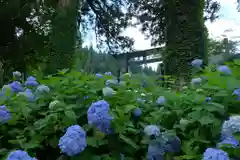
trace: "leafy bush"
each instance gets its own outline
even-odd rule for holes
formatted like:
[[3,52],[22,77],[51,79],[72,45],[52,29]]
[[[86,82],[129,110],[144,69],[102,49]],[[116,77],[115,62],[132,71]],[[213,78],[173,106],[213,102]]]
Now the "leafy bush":
[[[240,88],[240,63],[235,60],[235,64],[229,64],[231,72],[217,68],[217,72],[210,67],[205,70],[201,76],[201,81],[182,88],[181,92],[172,91],[153,84],[153,82],[144,81],[144,85],[139,81],[129,75],[125,75],[120,83],[116,81],[114,76],[108,73],[104,75],[99,74],[93,75],[72,71],[68,73],[62,71],[56,76],[51,76],[36,80],[34,77],[29,77],[25,82],[21,82],[19,73],[14,73],[15,81],[3,87],[1,92],[0,123],[0,155],[5,159],[16,160],[16,156],[24,156],[27,160],[35,157],[40,160],[67,159],[73,160],[78,159],[86,160],[96,159],[113,160],[124,159],[129,160],[150,159],[190,159],[195,160],[210,157],[217,160],[219,155],[234,158],[239,155],[238,146],[239,137],[237,133],[240,129],[240,119],[236,115],[240,114],[240,91],[236,89]],[[236,146],[225,146],[234,140]]]

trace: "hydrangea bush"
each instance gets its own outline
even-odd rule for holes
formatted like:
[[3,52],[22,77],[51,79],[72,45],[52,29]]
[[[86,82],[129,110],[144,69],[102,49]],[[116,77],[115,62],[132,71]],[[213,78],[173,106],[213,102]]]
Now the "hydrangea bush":
[[28,77],[26,81],[21,81],[21,73],[13,72],[14,80],[2,88],[0,96],[0,157],[9,160],[66,160],[146,160],[161,160],[180,159],[202,160],[240,159],[239,146],[240,132],[240,64],[238,60],[233,64],[227,64],[223,66],[207,67],[203,72],[201,60],[195,60],[190,64],[198,70],[202,70],[201,75],[195,75],[188,86],[184,86],[180,92],[163,88],[153,83],[155,80],[142,81],[129,74],[124,75],[119,83],[110,72],[91,75],[74,71],[67,73],[61,72],[57,75],[38,79],[33,76]]

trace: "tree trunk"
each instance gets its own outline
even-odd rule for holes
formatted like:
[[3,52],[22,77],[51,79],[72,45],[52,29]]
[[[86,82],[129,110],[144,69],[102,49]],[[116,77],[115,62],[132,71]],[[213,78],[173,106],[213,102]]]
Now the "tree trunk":
[[56,9],[56,15],[53,17],[52,22],[52,34],[51,32],[49,43],[50,43],[48,60],[46,70],[46,74],[52,74],[57,72],[57,70],[67,68],[71,68],[72,66],[75,49],[76,41],[77,21],[77,17],[78,1],[76,0],[60,0],[57,8]]
[[180,80],[183,76],[186,81],[190,78],[191,71],[191,67],[190,65],[192,60],[196,58],[201,58],[205,59],[204,56],[206,51],[204,48],[205,40],[204,23],[203,16],[204,0],[170,0],[166,3],[168,3],[168,14],[167,21],[168,21],[166,37],[167,41],[166,44],[167,52],[166,57],[164,62],[165,64],[165,75],[171,75],[175,76]]

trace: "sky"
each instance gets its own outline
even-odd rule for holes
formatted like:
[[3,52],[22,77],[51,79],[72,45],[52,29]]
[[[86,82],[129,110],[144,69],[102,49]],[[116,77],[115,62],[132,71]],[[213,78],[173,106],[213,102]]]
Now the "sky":
[[[212,23],[206,21],[206,25],[209,31],[210,37],[218,39],[223,39],[221,38],[226,37],[233,40],[240,40],[240,12],[237,12],[237,0],[217,0],[220,2],[221,8],[218,14],[219,15],[219,19],[218,19]],[[127,35],[130,37],[134,38],[135,42],[134,47],[135,50],[143,50],[147,49],[152,48],[150,44],[150,40],[145,39],[144,35],[139,31],[139,28],[127,28],[123,34],[123,35]],[[90,41],[95,47],[94,36],[89,34],[88,38],[88,42],[87,40],[83,45],[88,45]],[[153,64],[147,64],[150,66],[154,69],[156,69],[158,64],[159,63],[155,63]]]

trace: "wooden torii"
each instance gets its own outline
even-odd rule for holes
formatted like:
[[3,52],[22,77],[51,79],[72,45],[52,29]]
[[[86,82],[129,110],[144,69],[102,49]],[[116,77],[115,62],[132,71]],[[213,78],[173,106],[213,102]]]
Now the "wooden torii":
[[[118,72],[118,76],[117,76],[120,81],[120,78],[121,70],[123,66],[124,64],[126,74],[128,72],[129,64],[129,63],[138,65],[150,63],[159,62],[163,60],[161,53],[163,52],[164,48],[165,47],[158,47],[156,48],[150,49],[138,51],[129,52],[120,54],[114,54],[112,55],[116,60],[118,63],[119,68]],[[142,57],[144,58],[141,60],[137,60],[134,58],[139,58]],[[155,56],[148,59],[147,58],[148,56],[152,56],[151,55]],[[125,62],[124,63],[122,66],[121,62]]]
[[[128,72],[128,68],[130,63],[133,64],[139,65],[144,64],[158,62],[163,60],[161,56],[161,54],[163,51],[164,47],[158,47],[156,48],[150,49],[138,51],[129,52],[120,54],[116,54],[112,55],[118,62],[124,62],[125,70],[125,72]],[[139,58],[142,57],[144,58],[141,60],[137,60],[133,58]],[[152,56],[150,55],[154,55],[154,57],[147,59],[148,56]],[[121,64],[118,66],[121,68],[124,66]]]

